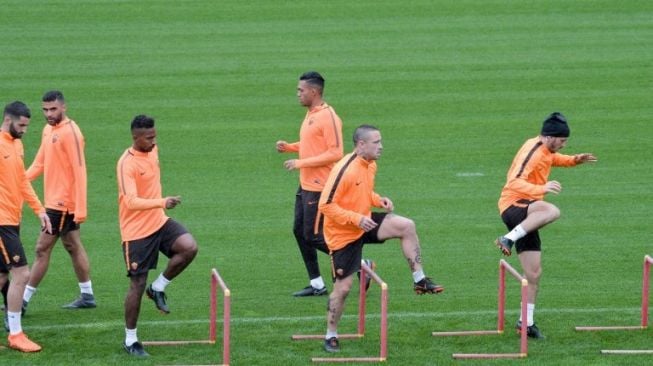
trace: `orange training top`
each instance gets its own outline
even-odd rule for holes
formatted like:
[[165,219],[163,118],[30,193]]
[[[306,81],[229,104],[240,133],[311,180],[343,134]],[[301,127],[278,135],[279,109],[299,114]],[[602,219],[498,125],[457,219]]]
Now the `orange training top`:
[[319,210],[324,216],[324,224],[323,229],[326,242],[331,252],[342,248],[361,237],[365,231],[358,226],[363,216],[371,217],[371,207],[381,207],[381,197],[374,190],[374,183],[377,166],[375,161],[367,161],[354,153],[347,155],[336,164],[329,176],[319,203]]
[[140,152],[130,148],[125,151],[117,163],[117,175],[119,192],[118,196],[119,206],[119,221],[122,241],[125,242],[145,238],[160,229],[168,219],[164,211],[166,199],[162,197],[162,190],[160,180],[160,172],[158,156],[158,149],[156,145],[151,152]]
[[568,167],[577,165],[574,158],[575,157],[558,153],[552,153],[540,140],[540,136],[527,140],[516,155],[508,172],[507,177],[507,181],[502,190],[498,205],[500,213],[521,199],[534,200],[542,200],[546,192],[545,187],[552,166],[559,166]]
[[44,174],[44,199],[46,208],[74,213],[76,222],[84,222],[87,216],[87,180],[84,150],[85,143],[84,138],[77,124],[72,120],[67,118],[54,126],[47,124],[43,130],[41,144],[34,160],[26,173],[28,180],[35,180],[40,174]]
[[326,103],[322,104],[308,111],[301,125],[299,142],[288,144],[285,152],[299,152],[299,158],[296,163],[296,167],[300,170],[300,184],[303,190],[318,192],[322,191],[327,178],[333,166],[343,155],[342,122],[332,107]]
[[23,203],[25,200],[37,216],[45,211],[25,174],[24,165],[24,151],[21,139],[15,139],[8,133],[4,131],[0,133],[0,225],[4,225],[19,226],[21,221]]

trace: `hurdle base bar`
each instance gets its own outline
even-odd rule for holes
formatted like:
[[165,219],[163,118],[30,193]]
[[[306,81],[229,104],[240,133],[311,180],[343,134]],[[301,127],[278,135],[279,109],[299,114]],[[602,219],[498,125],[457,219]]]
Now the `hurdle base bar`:
[[[527,295],[528,281],[502,258],[499,262],[499,285],[497,330],[491,330],[454,331],[438,332],[432,332],[432,336],[472,336],[495,335],[501,335],[504,333],[505,321],[505,274],[507,272],[520,282],[521,288],[521,313],[522,319],[525,319],[527,314]],[[520,353],[479,353],[471,354],[455,353],[451,355],[455,359],[480,359],[517,358],[526,358],[528,345],[526,323],[523,321],[520,331]]]
[[506,359],[527,358],[527,353],[510,353],[488,354],[468,354],[458,353],[451,356],[455,359],[497,359],[501,358]]
[[[313,334],[311,335],[292,335],[291,339],[294,340],[316,340],[320,339],[324,340],[326,335],[322,334]],[[338,337],[340,339],[359,339],[364,337],[364,334],[339,334]]]
[[[358,357],[336,358],[314,357],[311,362],[321,363],[322,362],[327,363],[369,362],[377,363],[386,361],[387,355],[387,312],[388,286],[363,260],[361,263],[359,294],[358,325],[357,333],[341,334],[337,338],[362,339],[365,334],[365,314],[367,291],[364,284],[367,275],[381,287],[381,308],[380,331],[380,353],[378,357]],[[292,335],[291,340],[321,339],[325,339],[324,333],[317,335]]]
[[372,362],[377,363],[386,361],[386,358],[378,357],[360,357],[338,358],[325,358],[315,357],[317,358],[312,358],[312,362],[320,363],[321,362],[330,362],[328,363],[341,362],[345,363],[348,362]]
[[197,344],[205,344],[216,345],[217,317],[218,286],[222,291],[223,295],[223,341],[222,364],[204,365],[205,366],[229,366],[230,358],[230,331],[231,297],[231,292],[222,278],[216,268],[211,268],[211,293],[210,304],[209,327],[209,339],[197,340],[171,340],[149,341],[143,341],[142,344],[148,346],[179,346]]
[[177,341],[144,341],[141,343],[145,346],[170,346],[178,345],[201,344],[214,344],[217,342],[210,340],[181,340]]
[[576,332],[577,331],[594,331],[615,330],[644,330],[648,327],[646,327],[639,325],[637,326],[579,326],[575,327]]
[[601,354],[608,355],[613,355],[611,354],[618,355],[631,354],[635,355],[642,354],[653,354],[653,350],[601,350]]
[[477,331],[454,331],[436,332],[432,332],[432,336],[464,336],[485,335],[499,335],[503,334],[503,331],[497,330],[479,330]]
[[[230,366],[227,364],[210,364],[208,365],[164,365],[167,366]],[[160,366],[162,365],[158,365],[156,366]]]
[[592,331],[615,330],[643,330],[648,328],[648,320],[650,281],[650,277],[651,265],[653,265],[653,258],[649,255],[644,256],[642,283],[641,317],[640,325],[636,326],[585,326],[575,327],[575,331]]

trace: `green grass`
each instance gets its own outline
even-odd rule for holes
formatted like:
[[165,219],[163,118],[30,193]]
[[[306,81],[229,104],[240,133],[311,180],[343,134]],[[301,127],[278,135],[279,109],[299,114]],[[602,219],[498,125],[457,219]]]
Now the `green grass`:
[[[0,101],[25,100],[36,115],[25,140],[27,162],[34,156],[42,127],[39,98],[47,89],[60,88],[67,96],[69,115],[79,123],[86,137],[89,178],[89,219],[81,232],[92,262],[92,275],[99,308],[75,313],[58,308],[77,295],[77,286],[67,254],[58,246],[48,274],[33,299],[23,325],[30,336],[45,347],[40,354],[28,355],[1,349],[2,365],[206,364],[220,361],[216,346],[150,347],[151,359],[134,361],[120,349],[123,338],[123,300],[128,284],[122,262],[117,219],[115,162],[130,142],[129,120],[144,112],[157,118],[164,193],[183,195],[184,203],[169,214],[188,226],[201,246],[196,262],[167,289],[172,313],[164,318],[145,299],[138,327],[141,340],[206,338],[209,270],[217,266],[233,290],[232,365],[305,365],[322,353],[320,341],[290,342],[291,333],[324,333],[325,298],[295,299],[288,295],[306,284],[305,273],[290,230],[297,175],[282,170],[283,156],[273,152],[276,139],[295,140],[304,111],[294,97],[298,74],[315,68],[327,78],[326,97],[343,119],[346,141],[358,123],[376,123],[383,132],[385,152],[379,163],[377,190],[393,199],[398,212],[417,221],[427,272],[448,288],[438,297],[417,297],[411,293],[410,274],[395,242],[367,248],[364,256],[374,258],[390,290],[388,365],[498,364],[573,365],[650,364],[650,356],[599,356],[600,348],[651,348],[651,331],[576,333],[573,326],[638,324],[643,254],[651,253],[650,214],[651,203],[651,79],[653,75],[653,5],[646,1],[332,1],[328,2],[206,1],[1,1]],[[542,231],[544,273],[535,318],[548,339],[530,343],[527,361],[452,361],[452,352],[517,352],[519,339],[511,332],[496,337],[432,338],[431,331],[489,329],[496,325],[497,251],[490,242],[504,230],[495,205],[511,159],[522,141],[538,133],[542,118],[556,109],[569,117],[572,134],[566,152],[595,152],[598,164],[553,171],[552,178],[563,182],[564,193],[549,199],[561,208],[562,219]],[[342,341],[343,355],[372,355],[378,352],[378,288],[372,288],[366,338]],[[22,236],[31,260],[37,232],[36,219],[26,211]],[[507,326],[512,326],[518,311],[518,285],[510,283]],[[354,331],[356,300],[351,297],[340,331]],[[320,256],[324,277],[328,277],[326,256]]]

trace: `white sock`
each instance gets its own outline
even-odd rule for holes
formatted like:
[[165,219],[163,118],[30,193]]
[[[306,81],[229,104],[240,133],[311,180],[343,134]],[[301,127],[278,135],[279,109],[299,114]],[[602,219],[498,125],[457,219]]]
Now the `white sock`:
[[32,299],[31,298],[37,290],[37,288],[27,285],[26,285],[23,296],[23,300],[27,302],[28,302]]
[[318,277],[310,280],[310,282],[311,286],[316,289],[321,289],[325,287],[325,284],[322,277],[320,276]]
[[11,312],[7,311],[8,319],[9,326],[11,335],[15,335],[20,333],[22,332],[21,319],[21,312]]
[[418,270],[420,271],[413,272],[412,275],[415,283],[417,283],[426,277],[423,271],[424,270]]
[[514,229],[504,236],[504,237],[513,241],[513,242],[518,240],[522,238],[527,235],[527,233],[523,228],[521,225],[517,225]]
[[152,289],[156,291],[161,292],[165,291],[166,286],[171,282],[171,281],[167,279],[163,276],[162,272],[158,277],[152,284]]
[[[527,303],[527,326],[532,326],[534,323],[534,314],[535,304],[529,303]],[[520,316],[519,321],[523,321],[521,314]]]
[[90,280],[86,282],[80,282],[79,284],[80,292],[83,293],[93,295],[92,284]]
[[137,334],[137,329],[135,328],[133,329],[129,329],[125,328],[125,332],[126,336],[125,341],[125,345],[129,347],[130,346],[134,343],[138,341]]
[[338,335],[337,331],[335,331],[327,330],[326,334],[325,339],[329,339],[333,337],[338,337]]

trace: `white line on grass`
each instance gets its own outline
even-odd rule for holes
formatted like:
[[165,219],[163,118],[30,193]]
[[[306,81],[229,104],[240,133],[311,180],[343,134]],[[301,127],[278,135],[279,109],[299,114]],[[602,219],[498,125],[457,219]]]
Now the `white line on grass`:
[[[427,317],[431,319],[458,317],[483,316],[490,316],[496,314],[496,310],[483,310],[481,311],[434,312],[390,312],[387,318],[394,319],[419,318]],[[314,316],[292,317],[232,317],[231,324],[263,323],[294,323],[308,321],[317,321],[325,319],[324,315]],[[26,329],[41,330],[82,328],[112,328],[124,326],[124,322],[116,320],[108,322],[54,324],[46,325],[32,325],[25,327]],[[572,308],[568,309],[538,309],[538,314],[580,314],[628,312],[633,314],[639,312],[642,308],[611,308],[579,309]],[[205,318],[203,319],[171,320],[139,321],[139,325],[168,326],[175,326],[183,324],[205,324],[209,320]],[[506,310],[506,314],[516,315],[520,312],[516,310]],[[356,319],[357,315],[349,314],[351,315],[342,315],[346,319]],[[367,318],[379,318],[380,314],[367,314]]]
[[458,177],[480,177],[484,176],[484,173],[480,172],[460,172],[455,174]]

